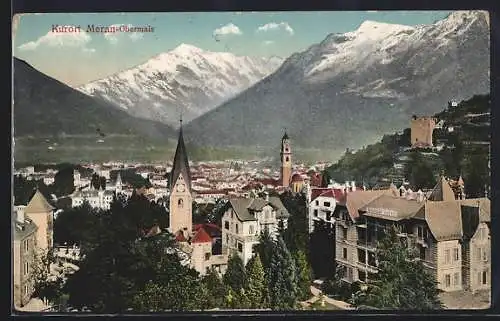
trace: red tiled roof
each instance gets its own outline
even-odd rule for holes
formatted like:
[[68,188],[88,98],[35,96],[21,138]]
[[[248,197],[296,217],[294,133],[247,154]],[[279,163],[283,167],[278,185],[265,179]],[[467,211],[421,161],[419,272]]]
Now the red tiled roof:
[[322,182],[322,175],[320,173],[316,172],[312,175],[311,176],[311,180],[310,184],[311,186],[315,186],[320,187]]
[[343,190],[342,189],[328,188],[313,188],[311,192],[311,201],[315,199],[320,196],[323,197],[335,198],[337,202],[343,202],[345,199],[345,194]]
[[193,226],[193,232],[196,232],[200,230],[200,229],[204,229],[212,238],[215,237],[220,237],[221,235],[221,229],[218,225],[210,223],[204,223],[202,224],[197,224]]
[[203,190],[197,191],[197,194],[227,194],[227,190],[226,189],[222,189],[220,190]]
[[205,230],[203,227],[201,227],[193,238],[192,243],[211,243],[212,241],[212,240],[210,236]]
[[185,242],[187,241],[182,231],[178,231],[176,234],[175,240],[179,242]]
[[264,185],[269,185],[278,186],[280,185],[277,180],[270,178],[262,178],[264,179],[259,179],[255,181],[261,183]]

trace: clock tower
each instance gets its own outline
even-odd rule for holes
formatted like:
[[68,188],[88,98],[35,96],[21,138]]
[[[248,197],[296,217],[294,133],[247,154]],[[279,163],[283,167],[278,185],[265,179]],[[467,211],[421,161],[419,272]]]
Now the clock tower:
[[170,194],[169,217],[170,225],[169,229],[171,233],[176,234],[181,230],[186,238],[192,233],[192,198],[191,179],[188,159],[183,137],[182,124],[182,120],[181,118],[178,142],[174,158],[172,170],[171,169],[168,185],[169,183]]
[[286,132],[282,138],[281,143],[281,150],[280,154],[281,158],[281,184],[285,187],[289,187],[292,171],[292,156],[289,138]]

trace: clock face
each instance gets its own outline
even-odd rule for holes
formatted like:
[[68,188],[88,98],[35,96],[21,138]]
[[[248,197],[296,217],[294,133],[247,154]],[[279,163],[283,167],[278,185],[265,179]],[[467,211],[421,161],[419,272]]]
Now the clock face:
[[178,192],[183,192],[185,189],[185,185],[181,183],[182,184],[178,184],[177,189]]

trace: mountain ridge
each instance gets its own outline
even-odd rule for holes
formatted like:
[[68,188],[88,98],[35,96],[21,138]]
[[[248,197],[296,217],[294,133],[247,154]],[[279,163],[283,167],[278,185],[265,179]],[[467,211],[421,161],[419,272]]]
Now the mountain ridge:
[[142,136],[154,139],[166,139],[175,137],[175,130],[164,124],[158,122],[138,119],[134,118],[103,101],[89,96],[74,89],[58,80],[51,77],[39,71],[25,61],[13,56],[13,68],[14,90],[13,97],[14,137],[33,136],[86,135],[100,137],[100,133],[107,135],[117,134]]
[[[275,72],[229,101],[187,124],[185,132],[187,138],[202,144],[251,146],[255,144],[274,145],[285,127],[298,146],[315,146],[342,151],[348,147],[353,148],[371,143],[379,136],[403,128],[413,113],[433,114],[449,100],[460,100],[470,96],[489,92],[489,28],[485,16],[474,12],[455,12],[431,25],[407,26],[391,25],[386,34],[368,33],[367,29],[387,24],[369,22],[361,25],[357,30],[341,34],[330,33],[323,41],[287,58]],[[330,66],[309,76],[306,72],[325,63]]]
[[189,121],[229,99],[278,68],[282,61],[279,57],[264,58],[260,57],[239,56],[226,52],[213,52],[183,43],[172,50],[158,54],[146,61],[135,66],[76,88],[80,91],[105,100],[135,117],[159,120],[176,128],[181,110],[185,121]]

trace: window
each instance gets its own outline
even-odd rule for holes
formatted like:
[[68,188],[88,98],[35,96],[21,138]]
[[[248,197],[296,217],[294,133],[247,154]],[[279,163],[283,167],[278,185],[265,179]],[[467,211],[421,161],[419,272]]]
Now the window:
[[229,230],[229,222],[227,221],[225,221],[224,225],[226,230]]
[[345,241],[347,238],[347,228],[345,228],[341,227],[342,231],[342,236]]
[[476,260],[479,261],[481,260],[482,256],[482,251],[480,247],[476,247],[475,251],[476,253]]
[[315,208],[314,212],[313,212],[315,217],[319,216],[318,215],[318,210],[316,209]]
[[205,261],[208,261],[210,259],[211,253],[205,253]]
[[445,274],[445,287],[450,287],[451,283],[451,277],[448,273],[446,276]]
[[28,295],[28,291],[29,293],[28,289],[28,285],[24,285],[24,294],[25,296]]
[[326,207],[330,207],[331,205],[331,203],[329,202],[324,202],[324,206]]
[[229,237],[230,236],[226,235],[226,244],[229,244]]
[[317,206],[319,206],[319,201],[317,199],[315,202],[316,207]]
[[347,259],[347,248],[343,248],[343,259]]
[[232,210],[231,211],[231,219],[235,218],[234,217],[234,214]]
[[358,271],[358,277],[360,281],[366,281],[366,272],[362,271]]
[[178,200],[178,208],[183,208],[183,199],[182,198]]
[[419,239],[422,239],[423,237],[423,227],[419,226],[417,228],[417,235]]
[[482,284],[485,285],[487,284],[488,271],[486,270],[482,272]]
[[425,252],[425,248],[421,246],[419,248],[420,253],[419,257],[421,260],[425,260],[426,259]]
[[460,284],[460,275],[457,271],[455,274],[454,272],[453,285],[455,286],[459,286]]
[[459,250],[458,248],[454,248],[453,251],[453,256],[454,262],[459,261]]
[[241,243],[239,243],[237,244],[238,250],[240,253],[243,252],[243,247]]
[[450,254],[450,250],[448,249],[446,249],[444,253],[445,254],[444,261],[445,259],[445,264],[450,264],[451,260]]
[[353,276],[353,268],[348,268],[348,279],[351,280],[352,280]]
[[488,262],[488,254],[486,250],[487,249],[482,249],[482,260],[486,262],[487,260]]
[[366,252],[364,250],[360,249],[358,249],[358,262],[364,264],[366,263]]
[[254,233],[254,227],[255,226],[251,225],[249,227],[249,234],[253,235]]
[[286,162],[289,162],[289,156],[286,156]]
[[236,234],[239,234],[239,226],[237,223],[235,227]]
[[24,265],[24,269],[23,274],[26,275],[29,273],[29,262],[25,262]]

